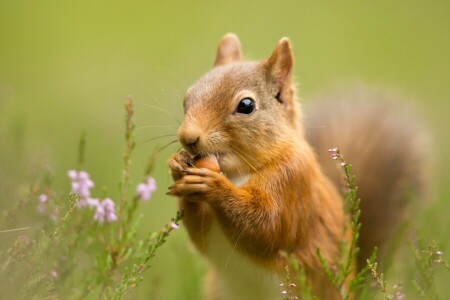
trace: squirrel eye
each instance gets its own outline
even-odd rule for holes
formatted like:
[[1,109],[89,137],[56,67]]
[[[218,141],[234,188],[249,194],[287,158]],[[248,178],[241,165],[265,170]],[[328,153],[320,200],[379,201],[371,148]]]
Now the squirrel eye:
[[239,103],[236,109],[236,113],[245,114],[251,114],[254,110],[255,112],[255,104],[253,99],[249,98],[243,98]]

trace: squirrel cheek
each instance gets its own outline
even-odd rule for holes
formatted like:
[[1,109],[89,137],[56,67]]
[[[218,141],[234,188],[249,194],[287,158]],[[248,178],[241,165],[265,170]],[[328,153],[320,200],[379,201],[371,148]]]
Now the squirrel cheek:
[[220,173],[220,167],[217,159],[215,155],[209,155],[205,157],[202,157],[194,158],[194,166],[197,168],[204,168],[208,169],[217,173]]

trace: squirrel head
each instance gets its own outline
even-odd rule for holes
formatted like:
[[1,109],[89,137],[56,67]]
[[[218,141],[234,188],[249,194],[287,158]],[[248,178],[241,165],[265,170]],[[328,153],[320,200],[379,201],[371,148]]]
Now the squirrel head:
[[207,73],[187,90],[184,100],[184,120],[178,131],[178,137],[185,150],[193,156],[215,154],[219,159],[219,163],[223,172],[231,176],[254,171],[259,167],[275,156],[273,151],[280,151],[299,136],[302,131],[300,121],[300,114],[294,87],[292,83],[293,57],[291,44],[288,38],[282,38],[278,43],[269,58],[259,61],[243,61],[242,56],[241,45],[237,36],[233,34],[227,34],[221,40],[218,47],[213,69]]

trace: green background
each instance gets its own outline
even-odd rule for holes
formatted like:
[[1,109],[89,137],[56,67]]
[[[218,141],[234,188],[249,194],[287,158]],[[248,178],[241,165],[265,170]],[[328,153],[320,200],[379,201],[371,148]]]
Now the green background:
[[[433,137],[434,185],[434,203],[417,219],[427,240],[436,239],[441,249],[450,251],[449,195],[450,141],[449,137],[450,89],[450,1],[256,1],[40,1],[12,1],[0,0],[0,146],[2,178],[11,184],[21,184],[24,178],[43,167],[53,169],[55,189],[63,191],[70,190],[66,170],[76,167],[78,137],[84,129],[87,136],[86,168],[97,185],[93,193],[100,194],[104,185],[113,199],[118,196],[117,185],[121,177],[124,132],[123,103],[128,94],[136,101],[137,146],[133,161],[133,181],[139,183],[148,154],[158,145],[162,146],[174,139],[167,137],[150,142],[145,141],[156,136],[176,133],[177,121],[182,119],[182,100],[185,89],[211,67],[218,41],[226,32],[235,32],[241,39],[245,57],[256,60],[267,57],[281,37],[288,36],[292,41],[296,58],[295,73],[301,99],[306,106],[315,93],[325,90],[335,83],[361,81],[378,86],[396,89],[408,96],[422,116]],[[190,248],[184,231],[180,230],[157,257],[138,293],[164,299],[197,298],[204,264]],[[161,153],[154,173],[159,189],[151,201],[142,205],[139,211],[145,215],[141,232],[159,229],[176,211],[176,201],[164,195],[170,181],[166,165],[168,157],[180,147],[175,144]],[[1,203],[7,203],[8,199],[4,193],[0,197]],[[156,106],[170,113],[164,113],[147,105]]]

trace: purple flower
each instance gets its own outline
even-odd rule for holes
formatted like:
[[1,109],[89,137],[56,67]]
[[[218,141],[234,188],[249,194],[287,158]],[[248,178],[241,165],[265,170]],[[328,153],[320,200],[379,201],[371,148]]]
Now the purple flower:
[[104,207],[100,204],[96,207],[96,210],[94,216],[94,220],[101,224],[103,224],[105,219],[105,211]]
[[105,209],[106,215],[106,219],[109,223],[113,222],[117,220],[117,217],[115,213],[115,203],[109,198],[107,198],[103,200],[101,204]]
[[77,179],[78,175],[78,172],[75,170],[69,170],[68,173],[69,178],[73,181]]
[[97,200],[96,202],[92,202],[94,206],[95,204],[96,210],[94,216],[94,220],[102,224],[106,221],[105,220],[109,223],[113,222],[117,220],[117,217],[115,213],[115,203],[109,198],[105,198],[104,200],[100,202],[96,199],[91,199],[93,200]]
[[39,202],[37,206],[37,211],[41,214],[47,213],[46,212],[48,208],[48,196],[45,194],[41,194],[38,196],[38,200]]
[[84,171],[69,170],[68,175],[71,180],[71,192],[77,194],[79,197],[78,207],[81,208],[88,206],[92,207],[89,201],[90,193],[90,189],[94,186],[94,182],[90,178],[88,173]]
[[87,198],[86,201],[86,205],[91,208],[97,207],[99,204],[99,200],[95,198]]
[[38,199],[40,203],[44,203],[47,202],[48,198],[49,197],[45,194],[40,194],[42,195],[39,195]]
[[78,207],[81,208],[87,207],[91,208],[95,208],[94,216],[93,219],[102,225],[105,221],[109,223],[116,221],[117,217],[115,211],[115,206],[114,202],[110,198],[106,198],[101,201],[96,198],[91,198],[90,190],[94,187],[94,182],[90,178],[89,174],[85,171],[68,170],[68,176],[71,181],[71,192],[76,194],[79,196]]
[[37,210],[40,214],[44,214],[47,209],[48,203],[47,204],[48,198],[48,196],[46,194],[42,194],[38,196],[38,200],[39,202],[37,206]]
[[139,198],[143,201],[148,201],[151,197],[152,193],[156,190],[156,183],[155,179],[149,176],[146,180],[138,185],[136,189],[136,192]]

